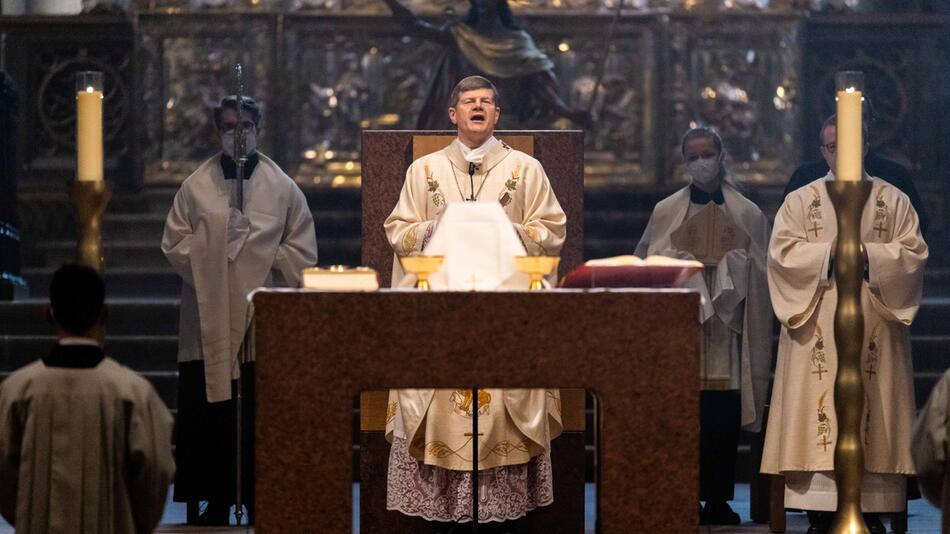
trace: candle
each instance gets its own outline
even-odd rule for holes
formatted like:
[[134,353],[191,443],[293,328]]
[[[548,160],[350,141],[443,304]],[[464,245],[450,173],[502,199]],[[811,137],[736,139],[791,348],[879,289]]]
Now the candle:
[[859,72],[839,72],[836,77],[837,90],[836,95],[837,104],[836,119],[836,164],[835,175],[838,180],[847,181],[861,181],[863,174],[863,148],[864,144],[862,122],[863,74]]
[[101,72],[82,72],[77,75],[76,115],[77,181],[101,181],[103,177],[103,97]]

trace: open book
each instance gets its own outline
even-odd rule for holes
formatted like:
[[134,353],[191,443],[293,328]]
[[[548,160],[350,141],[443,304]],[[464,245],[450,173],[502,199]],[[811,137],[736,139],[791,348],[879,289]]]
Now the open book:
[[653,266],[676,267],[703,267],[702,263],[694,260],[686,260],[656,255],[652,255],[643,259],[634,255],[623,255],[612,257],[588,260],[584,265],[591,267],[611,267],[634,266]]
[[703,269],[703,263],[693,260],[684,260],[660,256],[649,256],[643,259],[633,255],[624,255],[615,257],[590,260],[572,271],[561,282],[560,286],[568,288],[587,288],[604,287],[625,288],[648,287],[657,288],[680,287],[689,277]]

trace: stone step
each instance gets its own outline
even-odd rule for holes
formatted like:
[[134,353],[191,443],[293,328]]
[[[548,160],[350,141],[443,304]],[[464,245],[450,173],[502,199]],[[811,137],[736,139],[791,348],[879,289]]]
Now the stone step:
[[947,322],[950,317],[950,297],[936,295],[934,296],[927,296],[936,293],[936,289],[929,289],[925,286],[924,293],[925,297],[922,300],[920,308],[911,326],[911,330],[912,336],[935,336],[950,335],[950,323]]
[[[155,268],[109,267],[107,263],[105,278],[107,298],[178,298],[181,292],[180,279],[176,273],[166,263]],[[28,280],[31,290],[31,296],[35,298],[47,297],[49,284],[53,274],[58,267],[25,268],[21,274]]]
[[950,367],[950,336],[920,336],[914,335],[912,338],[912,352],[914,369],[915,373],[942,373]]
[[[103,245],[106,269],[107,273],[115,268],[162,269],[168,267],[168,263],[160,247],[160,236],[152,240],[146,241],[137,240],[133,241],[104,241]],[[357,264],[361,253],[359,237],[318,237],[319,259],[320,264]],[[45,266],[57,266],[74,260],[75,252],[75,241],[48,241],[38,244],[37,249],[42,253]]]
[[[361,194],[359,188],[341,188],[319,186],[302,188],[310,206],[314,211],[337,210],[342,210],[359,212],[361,204]],[[174,187],[152,187],[144,189],[141,194],[148,212],[166,214],[171,208],[178,189]]]
[[159,244],[163,233],[166,214],[144,212],[142,213],[107,214],[103,218],[103,239],[108,242],[117,241],[141,241]]
[[[163,234],[166,217],[164,213],[145,212],[143,213],[129,213],[107,214],[103,217],[103,237],[107,242],[118,241],[139,241],[155,243],[159,243]],[[359,237],[361,230],[361,216],[359,210],[351,211],[335,209],[325,209],[312,212],[318,239],[322,236],[349,237]]]
[[[107,334],[104,349],[108,355],[122,364],[138,372],[177,371],[178,336],[138,335],[130,335],[116,336]],[[1,335],[0,340],[0,370],[11,371],[23,366],[46,354],[55,342],[55,337],[51,335]]]
[[[177,298],[169,299],[110,299],[106,301],[109,308],[108,333],[115,336],[144,335],[178,335],[179,302]],[[0,335],[42,336],[50,334],[50,327],[47,323],[45,315],[48,301],[44,299],[29,299],[20,301],[0,302]]]
[[[103,245],[103,252],[106,269],[127,267],[142,268],[162,268],[168,265],[160,247],[160,237],[146,241],[139,240],[129,241],[116,240],[112,241],[104,240]],[[65,263],[74,261],[76,243],[72,241],[46,241],[38,244],[37,249],[43,254],[45,266],[58,266]]]

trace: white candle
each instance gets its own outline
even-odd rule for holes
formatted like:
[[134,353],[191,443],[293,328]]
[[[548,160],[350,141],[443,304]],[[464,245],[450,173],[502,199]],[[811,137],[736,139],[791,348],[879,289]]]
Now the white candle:
[[862,92],[853,87],[849,87],[837,92],[836,139],[836,164],[835,175],[838,180],[849,181],[861,181],[863,172],[863,146],[864,142],[862,132]]
[[76,99],[77,103],[76,136],[77,158],[77,180],[82,181],[101,181],[103,177],[103,92],[89,85],[83,90],[77,92]]

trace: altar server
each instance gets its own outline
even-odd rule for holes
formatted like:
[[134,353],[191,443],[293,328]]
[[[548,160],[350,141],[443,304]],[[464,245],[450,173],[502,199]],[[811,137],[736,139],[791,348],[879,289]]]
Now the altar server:
[[[235,409],[232,399],[232,381],[243,371],[237,363],[253,313],[247,295],[257,287],[281,285],[298,287],[302,270],[317,263],[317,247],[312,216],[303,192],[273,161],[256,149],[262,110],[252,98],[243,97],[243,116],[239,118],[237,98],[232,96],[223,99],[214,114],[222,151],[210,158],[182,183],[166,221],[161,250],[183,281],[179,329],[179,405],[176,456],[180,468],[175,483],[175,501],[210,501],[199,524],[227,524],[229,507],[235,501]],[[240,119],[247,136],[247,162],[244,170],[243,205],[238,205],[234,137]],[[245,429],[252,430],[253,389],[244,392]],[[253,363],[246,364],[244,386],[253,387]],[[253,502],[249,492],[244,502]]]
[[769,235],[769,224],[757,206],[742,195],[735,186],[724,165],[725,154],[720,136],[711,129],[700,127],[686,132],[681,143],[681,150],[690,184],[657,204],[636,250],[637,256],[662,255],[692,259],[691,253],[674,248],[672,235],[684,223],[712,202],[749,235],[748,248],[729,250],[717,264],[709,266],[690,282],[703,296],[700,317],[702,324],[700,423],[700,500],[705,501],[700,520],[705,524],[738,524],[741,518],[727,505],[734,498],[735,467],[740,427],[754,433],[760,429],[770,370],[772,313],[768,295],[765,261]]
[[89,534],[149,533],[159,524],[175,467],[171,450],[172,416],[149,382],[102,353],[106,315],[103,279],[89,267],[65,265],[53,275],[47,316],[58,340],[47,355],[8,376],[0,385],[0,514],[22,534],[84,533]]

